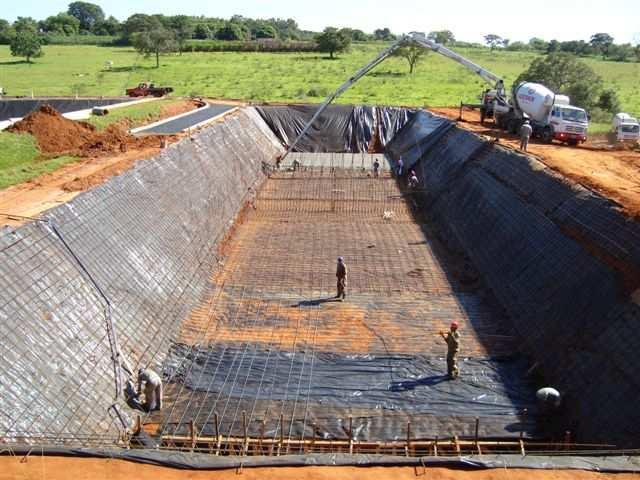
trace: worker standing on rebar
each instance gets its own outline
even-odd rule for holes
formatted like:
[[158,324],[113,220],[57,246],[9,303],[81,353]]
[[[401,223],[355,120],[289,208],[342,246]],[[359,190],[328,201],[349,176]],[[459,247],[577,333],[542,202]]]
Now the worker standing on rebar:
[[343,257],[338,257],[337,262],[336,276],[337,278],[337,293],[336,298],[345,299],[346,295],[347,269],[346,265],[344,261]]
[[446,335],[442,330],[440,333],[447,345],[447,372],[450,379],[454,379],[458,377],[459,371],[457,360],[457,356],[459,352],[460,344],[460,335],[458,331],[459,324],[455,321],[451,323],[450,330]]
[[380,163],[378,159],[376,158],[373,163],[373,173],[375,178],[379,178]]
[[402,157],[400,156],[397,163],[397,176],[400,177],[403,175],[404,165],[404,161]]
[[528,143],[533,131],[531,126],[529,120],[525,120],[523,124],[520,129],[520,150],[527,152],[528,147]]
[[140,368],[138,372],[138,396],[143,392],[142,387],[144,383],[144,389],[145,401],[143,405],[146,411],[150,412],[156,410],[161,410],[162,406],[162,381],[159,375],[154,370]]

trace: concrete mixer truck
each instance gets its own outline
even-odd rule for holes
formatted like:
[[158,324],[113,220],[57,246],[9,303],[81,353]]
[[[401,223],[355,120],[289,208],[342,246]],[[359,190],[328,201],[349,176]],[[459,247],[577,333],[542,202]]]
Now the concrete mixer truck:
[[529,119],[533,128],[533,136],[539,138],[548,143],[555,140],[572,145],[585,142],[587,138],[588,122],[588,115],[584,109],[570,105],[570,99],[565,95],[558,95],[539,83],[523,82],[515,87],[507,105],[495,105],[495,119],[498,126],[512,133],[517,133],[525,120]]

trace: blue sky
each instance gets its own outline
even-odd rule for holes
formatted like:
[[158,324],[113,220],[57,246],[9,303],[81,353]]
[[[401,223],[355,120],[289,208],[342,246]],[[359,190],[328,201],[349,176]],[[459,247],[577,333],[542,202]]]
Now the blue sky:
[[[594,32],[609,32],[619,42],[640,43],[640,0],[570,0],[504,1],[442,0],[438,2],[427,0],[323,0],[311,2],[300,0],[273,0],[269,1],[249,0],[206,1],[198,0],[110,0],[92,2],[100,4],[107,15],[113,15],[121,20],[134,13],[152,13],[202,15],[228,18],[234,14],[262,18],[277,17],[294,18],[302,28],[317,31],[327,26],[349,26],[369,32],[385,26],[397,33],[451,29],[459,40],[480,41],[486,33],[495,33],[511,40],[526,40],[535,35],[550,40],[588,39]],[[11,3],[11,9],[3,9],[0,17],[12,21],[18,16],[31,16],[38,19],[63,11],[71,0],[21,0]]]

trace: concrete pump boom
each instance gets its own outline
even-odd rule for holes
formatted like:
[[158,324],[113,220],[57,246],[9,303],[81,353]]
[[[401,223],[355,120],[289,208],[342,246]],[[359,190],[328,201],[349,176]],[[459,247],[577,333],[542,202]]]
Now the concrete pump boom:
[[282,161],[295,147],[300,140],[308,131],[325,109],[339,96],[370,71],[402,47],[407,45],[414,44],[433,51],[445,56],[459,63],[477,74],[493,87],[496,89],[497,98],[504,100],[504,84],[503,79],[489,71],[441,45],[428,39],[423,33],[412,32],[408,35],[403,35],[400,39],[384,50],[374,59],[360,69],[351,77],[340,86],[336,91],[326,98],[300,133],[291,144],[281,158]]

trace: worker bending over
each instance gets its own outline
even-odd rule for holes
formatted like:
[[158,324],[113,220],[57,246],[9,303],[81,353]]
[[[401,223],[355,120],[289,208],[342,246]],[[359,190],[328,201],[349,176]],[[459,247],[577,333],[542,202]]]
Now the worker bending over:
[[162,406],[162,381],[159,375],[151,369],[146,369],[140,368],[138,372],[138,396],[143,392],[142,387],[144,383],[144,389],[145,401],[143,405],[146,411],[150,412],[156,410],[161,410]]
[[520,150],[527,152],[528,147],[528,143],[533,131],[531,126],[529,120],[525,120],[523,124],[520,129]]
[[446,335],[441,330],[440,334],[447,344],[447,372],[450,379],[454,379],[458,377],[459,371],[457,360],[460,344],[460,335],[458,331],[458,323],[454,321],[451,323],[450,330]]
[[346,296],[345,292],[347,279],[347,268],[345,263],[343,257],[338,257],[337,264],[336,274],[337,280],[337,293],[336,298],[340,298],[344,300]]
[[408,185],[410,189],[415,189],[419,186],[419,181],[415,171],[412,170],[408,181]]

